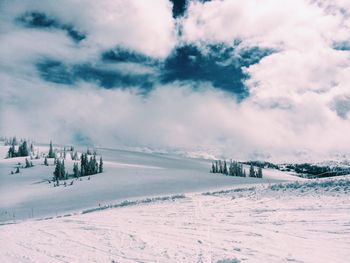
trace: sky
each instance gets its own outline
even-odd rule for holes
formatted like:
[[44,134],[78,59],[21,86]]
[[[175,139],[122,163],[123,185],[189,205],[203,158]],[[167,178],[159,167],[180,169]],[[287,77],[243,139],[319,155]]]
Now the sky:
[[107,147],[135,147],[160,151],[179,151],[206,154],[210,156],[239,159],[294,160],[322,159],[350,153],[350,2],[346,0],[215,0],[209,1],[191,0],[154,0],[150,1],[128,0],[67,0],[55,1],[25,0],[0,0],[0,135],[30,138],[43,142],[86,144]]

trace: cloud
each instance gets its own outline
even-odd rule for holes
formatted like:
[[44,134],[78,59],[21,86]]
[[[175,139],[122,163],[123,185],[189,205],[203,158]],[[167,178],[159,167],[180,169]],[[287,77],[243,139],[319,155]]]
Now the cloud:
[[57,29],[65,31],[70,38],[74,41],[79,42],[87,37],[83,33],[78,31],[72,26],[68,24],[62,24],[54,19],[48,17],[43,13],[32,11],[34,12],[28,12],[17,18],[17,22],[22,25],[26,27],[39,28]]
[[59,2],[45,1],[1,1],[0,16],[0,58],[2,62],[0,68],[1,93],[0,134],[35,138],[41,141],[54,140],[59,143],[88,143],[105,146],[130,146],[189,151],[207,151],[226,158],[270,158],[276,160],[324,158],[335,152],[349,153],[350,140],[347,132],[350,127],[349,118],[350,54],[347,47],[350,40],[350,7],[347,1],[267,0],[263,4],[253,0],[174,1],[154,0],[151,5],[145,1],[85,1],[63,0]]

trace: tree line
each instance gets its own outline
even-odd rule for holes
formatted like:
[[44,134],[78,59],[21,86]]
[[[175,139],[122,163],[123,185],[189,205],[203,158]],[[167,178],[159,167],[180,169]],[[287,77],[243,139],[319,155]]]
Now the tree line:
[[70,178],[68,177],[73,177],[78,178],[83,176],[87,176],[103,172],[103,161],[102,156],[100,157],[99,162],[97,161],[96,156],[97,155],[90,156],[86,153],[82,153],[81,155],[80,162],[80,168],[78,162],[74,162],[73,167],[73,174],[69,175],[66,171],[65,166],[64,159],[60,160],[61,159],[55,159],[55,169],[53,174],[54,176],[54,181],[58,182],[58,180],[64,180]]
[[259,166],[256,170],[252,164],[251,164],[249,168],[249,172],[248,175],[246,171],[243,167],[243,164],[239,162],[231,160],[228,164],[225,160],[216,160],[212,163],[210,171],[212,173],[218,173],[223,174],[228,176],[232,176],[245,177],[249,176],[250,177],[261,178],[263,177],[262,168],[260,167]]

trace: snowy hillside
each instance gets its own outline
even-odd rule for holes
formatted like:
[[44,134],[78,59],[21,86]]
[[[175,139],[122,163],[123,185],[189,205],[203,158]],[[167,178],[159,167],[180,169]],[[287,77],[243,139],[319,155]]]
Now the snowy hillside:
[[18,224],[0,226],[0,256],[4,262],[213,262],[217,263],[258,262],[334,262],[343,263],[348,262],[350,255],[350,197],[350,178],[338,177],[334,179],[266,185],[252,185],[244,187],[238,186],[230,190],[199,194],[186,195],[186,198],[116,208],[85,214],[39,221],[31,220]]
[[[291,176],[286,173],[275,170],[264,169],[264,179],[230,177],[217,174],[210,174],[209,171],[211,162],[203,159],[196,159],[167,154],[144,153],[109,149],[97,149],[98,155],[102,155],[104,160],[104,173],[92,175],[89,181],[87,176],[79,180],[67,180],[68,186],[53,187],[53,182],[49,183],[53,176],[54,167],[53,160],[49,159],[49,166],[43,165],[44,158],[31,160],[35,167],[20,170],[20,174],[11,174],[18,163],[23,164],[25,157],[20,157],[4,159],[9,146],[0,146],[0,153],[3,158],[0,161],[0,221],[4,221],[53,216],[77,212],[87,209],[117,203],[129,199],[140,199],[152,196],[158,196],[225,188],[226,187],[241,184],[265,183],[289,180],[297,180],[297,177]],[[65,161],[66,169],[71,173],[73,163],[68,153]],[[47,153],[48,145],[41,145],[34,148],[41,153]],[[77,149],[83,151],[87,149]],[[73,185],[69,184],[73,181]]]

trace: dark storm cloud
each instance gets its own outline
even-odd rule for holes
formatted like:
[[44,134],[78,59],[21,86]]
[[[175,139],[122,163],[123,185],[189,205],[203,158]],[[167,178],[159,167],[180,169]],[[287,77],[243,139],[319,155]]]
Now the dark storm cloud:
[[102,65],[98,66],[87,63],[83,64],[67,65],[60,61],[49,59],[44,59],[36,64],[37,69],[42,79],[46,81],[61,84],[71,85],[75,84],[79,81],[84,81],[93,83],[107,89],[115,88],[136,87],[144,90],[148,90],[152,88],[153,82],[148,74],[138,74],[132,75],[128,74],[124,74],[115,70],[107,69]]
[[69,24],[61,23],[58,19],[51,17],[50,17],[44,13],[35,11],[31,11],[33,12],[27,12],[16,18],[16,22],[24,27],[42,29],[53,29],[62,30],[66,32],[66,33],[73,41],[78,42],[86,38],[85,34],[77,30],[73,26]]
[[167,83],[177,80],[188,81],[207,81],[212,83],[214,87],[236,94],[239,98],[243,98],[248,95],[248,91],[243,82],[249,77],[242,68],[259,62],[264,57],[272,53],[272,50],[262,49],[256,47],[249,49],[245,49],[238,53],[235,53],[235,48],[227,46],[223,44],[218,44],[216,45],[209,45],[205,53],[197,47],[193,45],[187,45],[176,48],[170,56],[166,60],[164,64],[162,79],[162,82]]
[[182,16],[183,16],[186,10],[188,2],[188,0],[169,0],[172,2],[173,6],[172,11],[174,19],[175,18]]
[[102,61],[118,63],[123,62],[140,63],[149,65],[156,64],[157,60],[138,52],[129,50],[124,48],[119,47],[114,49],[113,49],[102,53],[101,57]]
[[[155,82],[160,82],[166,84],[176,81],[189,82],[210,82],[214,87],[234,94],[241,99],[248,96],[248,90],[243,82],[250,76],[245,73],[243,68],[259,62],[262,58],[272,53],[273,50],[265,49],[261,49],[257,47],[242,49],[236,52],[236,47],[232,47],[221,44],[209,45],[202,50],[193,45],[186,45],[178,47],[163,61],[157,60],[145,55],[119,47],[102,53],[101,60],[94,63],[84,63],[72,65],[67,65],[63,62],[50,59],[46,59],[36,64],[41,77],[46,81],[62,84],[72,84],[82,80],[88,82],[96,83],[103,88],[109,89],[114,88],[138,87],[142,90],[148,91],[153,88]],[[128,63],[147,67],[151,66],[157,70],[152,73],[133,73],[110,69],[109,64],[116,65]]]
[[337,42],[333,43],[333,47],[335,50],[346,51],[350,51],[350,42],[342,41],[344,42]]

